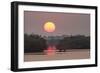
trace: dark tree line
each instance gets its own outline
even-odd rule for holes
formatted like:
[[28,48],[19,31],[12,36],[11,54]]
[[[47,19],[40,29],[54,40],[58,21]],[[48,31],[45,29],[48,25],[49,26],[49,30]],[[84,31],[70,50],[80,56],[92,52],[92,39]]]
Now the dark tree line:
[[31,35],[24,34],[24,51],[25,53],[30,52],[43,52],[45,48],[46,49],[47,48],[46,41],[45,39],[38,35],[33,34]]
[[60,41],[58,45],[56,46],[58,50],[59,48],[59,51],[66,51],[68,49],[89,49],[90,47],[90,37],[88,35],[88,37],[80,35],[76,35],[78,36],[73,36],[65,37],[61,40]]
[[58,36],[52,37],[51,37],[47,39],[39,35],[33,34],[30,35],[24,34],[24,52],[26,53],[30,52],[28,53],[33,52],[42,52],[47,49],[48,46],[52,46],[52,45],[56,47],[56,50],[57,48],[60,52],[65,51],[68,49],[90,49],[90,38],[91,37],[82,35],[70,36],[61,36],[61,38],[57,37]]

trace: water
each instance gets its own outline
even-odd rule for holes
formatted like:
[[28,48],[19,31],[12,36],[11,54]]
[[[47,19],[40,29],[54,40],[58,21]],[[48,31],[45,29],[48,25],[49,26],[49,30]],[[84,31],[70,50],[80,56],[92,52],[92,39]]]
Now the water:
[[58,52],[54,49],[56,48],[54,47],[49,46],[47,49],[46,51],[45,49],[45,53],[47,54],[43,54],[39,55],[40,54],[26,53],[24,55],[24,60],[25,62],[30,61],[41,61],[54,60],[66,60],[79,59],[86,59],[90,58],[90,50],[88,49],[74,49],[68,50],[65,52]]
[[54,46],[48,46],[47,50],[45,50],[46,55],[54,55],[56,52],[56,47]]

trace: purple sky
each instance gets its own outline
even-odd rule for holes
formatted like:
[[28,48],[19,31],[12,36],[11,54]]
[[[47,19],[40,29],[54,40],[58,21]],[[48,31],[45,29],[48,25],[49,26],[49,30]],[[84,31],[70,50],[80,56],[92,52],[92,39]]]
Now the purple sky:
[[[65,13],[49,12],[44,12],[28,11],[24,11],[24,33],[31,34],[32,34],[32,33],[41,35],[46,36],[51,36],[60,35],[58,36],[63,35],[79,35],[77,34],[84,35],[90,35],[90,15],[88,14],[70,13]],[[45,31],[44,31],[43,27],[46,22],[47,22],[50,21],[54,23],[55,23],[56,27],[55,31],[50,33],[49,33]]]

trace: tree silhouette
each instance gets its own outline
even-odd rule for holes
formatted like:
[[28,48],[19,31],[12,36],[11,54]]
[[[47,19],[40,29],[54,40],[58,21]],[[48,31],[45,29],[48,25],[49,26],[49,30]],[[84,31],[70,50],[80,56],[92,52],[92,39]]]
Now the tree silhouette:
[[30,35],[24,34],[24,51],[25,53],[30,52],[43,52],[45,48],[46,50],[47,47],[46,40],[39,35],[34,34]]
[[58,45],[56,46],[59,51],[66,51],[68,49],[89,49],[90,47],[90,37],[88,35],[88,37],[81,35],[78,35],[74,36],[64,37],[62,40],[61,39]]

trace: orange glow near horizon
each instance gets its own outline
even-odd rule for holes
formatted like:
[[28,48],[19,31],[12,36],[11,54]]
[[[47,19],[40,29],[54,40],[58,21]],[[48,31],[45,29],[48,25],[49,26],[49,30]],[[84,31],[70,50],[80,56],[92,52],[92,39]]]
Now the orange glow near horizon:
[[54,55],[56,53],[55,48],[56,47],[51,47],[50,45],[47,49],[46,54],[52,56],[50,55]]
[[52,22],[46,22],[44,25],[44,30],[47,32],[54,32],[55,30],[55,24]]

